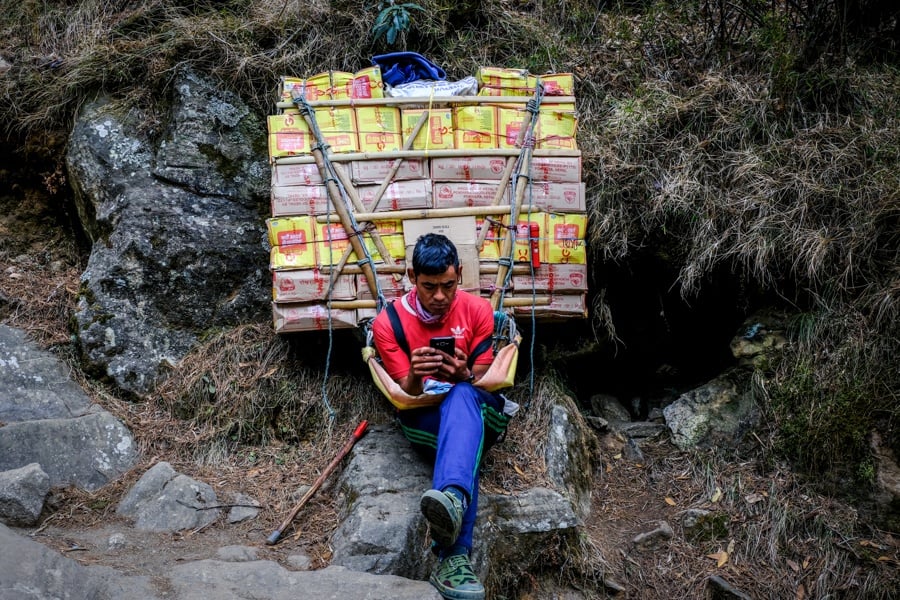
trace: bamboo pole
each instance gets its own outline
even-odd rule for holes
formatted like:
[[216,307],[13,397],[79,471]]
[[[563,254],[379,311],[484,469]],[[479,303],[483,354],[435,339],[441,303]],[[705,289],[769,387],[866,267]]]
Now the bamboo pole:
[[[525,151],[524,144],[528,132],[531,128],[534,121],[534,115],[530,112],[526,111],[526,115],[520,124],[515,143],[516,147],[520,150],[518,154],[507,158],[506,164],[498,187],[492,200],[491,205],[499,205],[502,198],[505,193],[517,161]],[[477,240],[476,247],[481,248],[485,241],[490,228],[485,221],[482,227]],[[536,101],[542,100],[539,89],[537,85],[532,99]]]
[[[538,306],[545,306],[550,304],[551,300],[550,296],[537,296],[533,298],[529,297],[505,297],[503,301],[503,307]],[[335,300],[327,303],[331,309],[353,310],[354,309],[371,309],[376,308],[376,300],[353,300],[339,301]]]
[[[320,146],[322,141],[317,134],[317,144],[312,150],[319,173],[324,181],[333,205],[346,232],[350,243],[360,260],[367,255],[364,245],[356,233],[350,211],[344,201],[336,182],[331,178],[325,163],[325,156]],[[362,263],[365,276],[370,289],[374,292],[378,289],[376,277],[371,262]],[[311,132],[318,134],[318,128],[315,121],[315,116],[306,104],[300,111]],[[305,102],[299,91],[295,89],[293,97],[296,103]]]
[[[381,152],[328,153],[328,159],[332,162],[344,162],[368,160],[387,160],[399,158],[407,159],[416,158],[442,158],[484,156],[518,156],[522,149],[433,149],[429,150],[400,150]],[[531,151],[533,156],[550,157],[581,157],[581,151],[577,149],[536,149]],[[276,164],[309,164],[314,162],[314,157],[307,154],[292,156],[271,159]]]
[[[376,193],[372,202],[365,210],[369,212],[375,212],[387,188],[390,184],[402,164],[404,157],[395,157],[393,161],[391,168],[387,176],[385,177]],[[413,129],[409,137],[405,140],[402,150],[407,151],[411,149],[415,139],[428,119],[430,111],[426,110],[420,117]]]
[[[364,206],[358,195],[357,191],[350,178],[347,174],[342,165],[334,163],[333,167],[337,175],[344,187],[355,209],[361,213],[366,211]],[[367,231],[386,265],[392,265],[396,264],[393,257],[391,256],[380,235],[377,231]],[[346,258],[343,261],[345,265],[349,255],[348,253]],[[395,280],[399,281],[401,278],[395,275]],[[372,288],[374,293],[376,288]],[[362,257],[358,254],[358,258]]]
[[[510,214],[511,218],[507,232],[504,238],[500,253],[501,258],[507,258],[511,257],[516,236],[518,219],[526,190],[530,182],[530,157],[526,148],[526,159],[522,161],[523,168],[517,181],[515,197],[515,203]],[[497,310],[500,303],[501,294],[510,265],[500,263],[495,282],[495,288],[492,293],[490,299],[493,309]]]
[[[382,265],[378,267],[379,272],[388,273],[406,273],[407,267],[399,263],[393,266]],[[532,267],[528,264],[513,264],[512,271],[514,275],[529,275]],[[498,263],[480,263],[480,272],[484,274],[496,274],[499,268]],[[347,265],[340,270],[341,274],[363,274],[362,268],[356,265]],[[328,273],[338,270],[338,265],[333,266],[329,265],[323,265],[320,270],[324,273]]]
[[[497,206],[464,207],[437,209],[410,209],[369,213],[360,213],[355,216],[360,221],[399,220],[429,218],[442,218],[458,216],[470,216],[499,215],[504,214],[510,210],[510,205],[499,205]],[[336,222],[340,219],[338,215],[319,215],[315,217],[318,222]]]
[[[326,107],[361,107],[377,105],[395,105],[452,104],[456,105],[495,104],[526,104],[531,96],[445,96],[432,98],[424,97],[395,97],[309,101],[308,105],[313,108]],[[577,101],[575,96],[548,96],[543,103],[550,104],[573,104]],[[278,109],[286,109],[297,108],[293,102],[281,101],[276,104]]]

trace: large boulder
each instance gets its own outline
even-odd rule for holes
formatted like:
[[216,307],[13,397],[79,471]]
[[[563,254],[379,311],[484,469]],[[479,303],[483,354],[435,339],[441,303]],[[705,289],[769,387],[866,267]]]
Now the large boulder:
[[80,387],[70,379],[63,364],[50,353],[37,347],[20,330],[0,325],[0,419],[5,425],[0,428],[0,471],[18,469],[33,463],[39,464],[51,487],[72,485],[93,491],[115,479],[133,466],[137,458],[137,449],[131,434],[120,420],[91,401]]
[[673,443],[681,449],[696,447],[738,447],[745,435],[759,423],[760,413],[753,396],[750,384],[750,373],[743,369],[736,368],[730,370],[701,386],[683,394],[673,403],[663,409],[666,424],[671,431]]
[[78,116],[67,148],[67,165],[83,227],[93,242],[75,314],[78,338],[87,367],[113,380],[122,389],[141,396],[153,388],[164,365],[175,363],[196,343],[200,334],[212,328],[269,319],[269,274],[264,222],[268,187],[265,123],[245,106],[238,97],[195,75],[183,74],[176,83],[169,126],[163,136],[151,136],[151,116],[124,102],[100,100],[84,107]]

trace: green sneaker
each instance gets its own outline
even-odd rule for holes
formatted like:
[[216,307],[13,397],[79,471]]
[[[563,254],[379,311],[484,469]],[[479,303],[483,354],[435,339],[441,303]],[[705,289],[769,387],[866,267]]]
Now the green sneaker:
[[449,548],[456,540],[459,535],[464,509],[459,499],[450,493],[432,489],[424,493],[420,501],[420,509],[429,524],[432,538],[440,547]]
[[485,590],[472,568],[468,556],[464,554],[457,554],[446,557],[442,560],[430,577],[430,582],[445,599],[452,600],[483,600],[485,596]]

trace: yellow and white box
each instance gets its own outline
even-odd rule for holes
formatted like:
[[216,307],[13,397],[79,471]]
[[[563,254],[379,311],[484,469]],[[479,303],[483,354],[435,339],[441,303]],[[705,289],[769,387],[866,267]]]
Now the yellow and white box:
[[278,115],[269,115],[267,119],[268,125],[268,141],[269,155],[272,159],[282,157],[306,154],[311,153],[311,144],[309,128],[301,115],[297,112],[288,112]]
[[332,329],[353,328],[357,327],[357,315],[356,310],[332,309],[323,304],[279,303],[273,303],[273,322],[276,333],[283,333],[299,331],[322,331]]
[[350,97],[356,99],[363,99],[380,98],[384,97],[383,92],[384,87],[380,67],[376,65],[361,70],[354,73],[350,91]]
[[308,163],[294,164],[275,163],[272,167],[272,171],[271,186],[277,186],[319,185],[324,183],[317,166],[313,161]]
[[[381,291],[385,298],[390,299],[402,296],[412,286],[405,274],[399,281],[394,278],[392,274],[382,274],[376,274],[376,279]],[[357,298],[361,300],[371,300],[375,298],[370,289],[365,275],[356,275],[357,281]]]
[[587,216],[583,214],[547,213],[545,216],[546,254],[542,256],[542,261],[554,264],[572,263],[577,264],[586,264],[586,258],[585,237],[587,221]]
[[476,232],[479,237],[482,229],[487,223],[489,230],[482,245],[478,249],[479,260],[485,262],[497,262],[500,257],[500,230],[499,223],[495,224],[488,220],[482,217],[476,217]]
[[531,162],[530,175],[534,181],[544,181],[564,183],[577,183],[582,181],[582,166],[581,155],[568,157],[558,156],[546,156],[534,155]]
[[536,148],[543,149],[577,149],[576,137],[577,117],[574,111],[560,109],[547,104],[547,108],[543,107],[539,110],[536,137]]
[[[395,160],[381,159],[370,159],[372,160],[352,161],[351,166],[351,175],[354,182],[363,184],[380,183],[390,174]],[[405,159],[400,162],[399,167],[393,177],[392,181],[420,179],[429,179],[428,161],[424,159]]]
[[505,149],[514,149],[522,147],[516,144],[520,130],[525,126],[526,130],[533,116],[522,107],[514,105],[497,106],[498,148]]
[[266,222],[269,242],[271,246],[282,246],[301,245],[310,243],[314,241],[314,221],[312,217],[308,216],[290,216],[290,217],[268,218]]
[[317,125],[325,141],[330,147],[330,151],[335,153],[354,152],[359,151],[357,128],[354,109],[350,108],[336,107],[324,107],[313,110]]
[[453,208],[491,206],[499,186],[499,181],[446,181],[434,183],[433,192],[434,208]]
[[400,108],[389,106],[366,106],[356,108],[356,120],[358,131],[359,147],[361,152],[386,152],[398,150],[402,147],[400,113]]
[[542,264],[531,273],[512,276],[513,288],[520,292],[533,289],[540,293],[579,293],[587,291],[588,276],[586,264]]
[[457,157],[431,158],[431,175],[433,180],[439,181],[499,180],[505,171],[506,163],[506,157],[498,156],[461,156]]
[[[338,264],[343,254],[351,244],[345,230],[340,223],[316,223],[316,254],[319,266],[332,266]],[[379,232],[381,240],[388,252],[395,262],[400,262],[404,259],[405,253],[404,238],[402,232],[395,232],[389,227]],[[361,237],[365,247],[374,262],[385,262],[371,236],[363,233]],[[358,259],[355,251],[351,251],[346,264],[356,264]]]
[[[586,294],[550,294],[550,305],[541,305],[533,307],[534,313],[538,318],[549,319],[556,318],[560,319],[575,318],[586,318],[588,314],[586,302]],[[532,314],[532,306],[519,306],[514,308],[514,314],[518,316],[528,315]],[[528,293],[520,290],[516,297],[528,297]]]
[[[356,298],[356,286],[355,275],[334,275],[333,286],[330,273],[324,273],[318,269],[304,269],[302,270],[276,270],[272,272],[273,280],[273,300],[277,302],[307,302],[331,299],[336,300],[351,300]],[[329,286],[332,286],[328,298]]]
[[[424,179],[396,181],[388,185],[377,205],[376,211],[400,210],[433,208],[431,181]],[[362,185],[357,188],[360,200],[367,209],[372,206],[376,193],[380,189],[380,185]]]
[[526,191],[525,200],[526,205],[530,202],[535,209],[545,212],[557,212],[576,213],[585,211],[585,185],[581,183],[568,183],[533,181]]
[[326,185],[315,185],[307,186],[272,186],[270,190],[271,203],[271,212],[273,217],[279,217],[305,215],[318,215],[333,211]]
[[542,75],[527,75],[527,85],[533,92],[538,78],[543,86],[543,94],[546,96],[574,96],[574,77],[572,73],[550,73]]
[[449,108],[434,108],[430,109],[408,108],[401,108],[402,135],[404,142],[409,138],[424,112],[428,112],[427,120],[415,138],[412,146],[412,150],[423,150],[454,149],[453,110]]
[[469,106],[457,106],[454,110],[454,141],[456,149],[490,149],[498,147],[498,131],[496,107],[488,105],[473,105]]
[[[513,261],[518,262],[532,262],[532,253],[531,226],[535,224],[537,231],[537,251],[541,262],[546,262],[546,239],[545,235],[546,219],[546,214],[541,212],[532,212],[531,214],[525,213],[520,214],[515,229],[515,238],[513,246]],[[509,224],[509,216],[503,215],[503,224]],[[501,253],[503,245],[501,239]]]
[[533,85],[529,89],[528,72],[524,69],[520,69],[493,67],[479,67],[476,73],[476,78],[479,88],[478,96],[531,96],[534,91]]
[[287,246],[273,246],[270,251],[270,262],[269,266],[272,271],[287,269],[290,270],[315,268],[317,264],[316,248],[314,242]]

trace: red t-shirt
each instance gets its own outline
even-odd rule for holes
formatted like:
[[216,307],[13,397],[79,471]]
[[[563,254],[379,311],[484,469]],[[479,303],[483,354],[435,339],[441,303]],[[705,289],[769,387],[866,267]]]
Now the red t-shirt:
[[[493,335],[494,321],[493,311],[487,300],[459,290],[445,318],[439,323],[427,324],[422,322],[416,314],[414,309],[407,304],[408,295],[394,301],[410,350],[429,345],[431,338],[437,336],[454,336],[456,346],[469,355],[481,341]],[[373,323],[374,342],[386,371],[395,381],[408,375],[410,367],[409,356],[397,345],[387,310],[382,310]],[[475,360],[475,364],[490,364],[493,360],[492,352],[488,349]]]

